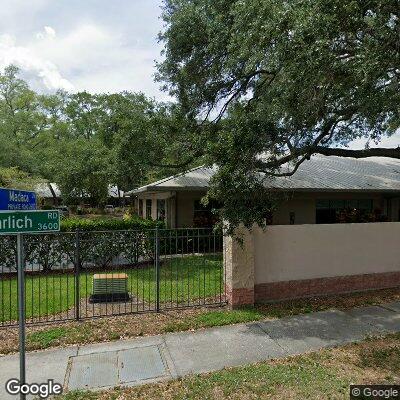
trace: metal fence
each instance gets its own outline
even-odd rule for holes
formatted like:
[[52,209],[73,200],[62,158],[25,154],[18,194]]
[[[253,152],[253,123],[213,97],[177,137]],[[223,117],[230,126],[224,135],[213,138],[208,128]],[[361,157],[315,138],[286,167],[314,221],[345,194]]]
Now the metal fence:
[[[35,324],[146,312],[199,306],[224,304],[226,299],[222,258],[222,235],[210,229],[156,229],[148,230],[65,232],[41,235],[23,235],[25,273],[25,289],[26,319],[28,324]],[[0,326],[16,325],[18,321],[18,297],[16,259],[16,236],[0,236]]]

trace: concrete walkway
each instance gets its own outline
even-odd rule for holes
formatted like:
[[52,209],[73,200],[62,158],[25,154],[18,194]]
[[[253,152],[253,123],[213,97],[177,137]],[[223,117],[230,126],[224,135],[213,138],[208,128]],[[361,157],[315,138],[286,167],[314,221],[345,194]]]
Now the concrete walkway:
[[[369,335],[390,333],[400,331],[400,302],[382,305],[357,308],[345,312],[333,310],[279,319],[200,330],[196,332],[175,333],[113,342],[28,353],[27,358],[27,382],[44,382],[51,378],[64,385],[67,390],[82,389],[103,389],[121,385],[129,386],[169,379],[193,373],[199,373],[218,370],[228,366],[237,366],[275,358],[279,358],[361,340]],[[7,380],[19,376],[18,363],[18,355],[0,357],[0,399],[16,398],[6,393],[4,385]]]

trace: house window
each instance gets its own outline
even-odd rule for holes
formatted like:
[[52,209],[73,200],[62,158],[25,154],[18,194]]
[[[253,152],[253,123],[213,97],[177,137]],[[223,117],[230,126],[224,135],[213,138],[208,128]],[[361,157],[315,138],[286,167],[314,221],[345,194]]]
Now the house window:
[[141,199],[139,199],[138,204],[138,215],[141,217],[143,217],[143,200]]
[[194,200],[194,214],[193,223],[194,227],[211,227],[217,222],[217,218],[213,211],[218,207],[216,203],[210,200],[207,205],[203,205],[200,200]]
[[369,222],[373,211],[373,199],[349,200],[327,200],[317,200],[316,209],[316,223],[319,224],[339,223],[362,222]]
[[146,217],[147,219],[151,219],[152,217],[152,199],[146,199]]
[[165,213],[166,215],[165,208],[166,203],[165,199],[157,199],[157,220],[162,221],[166,220],[165,219]]

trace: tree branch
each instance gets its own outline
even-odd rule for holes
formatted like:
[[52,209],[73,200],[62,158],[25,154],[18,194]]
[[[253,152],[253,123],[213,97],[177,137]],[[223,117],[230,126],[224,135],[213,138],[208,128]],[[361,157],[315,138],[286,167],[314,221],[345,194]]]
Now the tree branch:
[[357,150],[338,148],[332,148],[320,146],[316,146],[313,152],[327,156],[332,156],[351,157],[356,158],[379,157],[388,157],[398,159],[400,159],[400,146],[396,148],[373,148]]
[[178,169],[186,167],[193,162],[198,158],[204,155],[203,151],[200,150],[196,152],[186,160],[180,163],[173,164],[165,163],[167,164],[161,163],[149,162],[148,165],[152,167],[165,168],[174,168]]
[[[313,154],[321,154],[327,156],[331,156],[350,157],[360,159],[358,158],[377,157],[387,157],[396,159],[400,159],[400,146],[396,148],[374,148],[357,150],[338,148],[332,148],[320,146],[316,146],[313,148],[298,149],[293,153],[288,155],[274,162],[264,163],[263,168],[258,170],[258,172],[263,173],[269,176],[278,177],[286,177],[291,176],[298,170],[299,166]],[[276,173],[268,171],[265,167],[268,165],[272,169],[278,168],[283,165],[283,161],[289,162],[302,155],[303,155],[295,164],[292,170],[287,172],[282,173],[278,172]]]

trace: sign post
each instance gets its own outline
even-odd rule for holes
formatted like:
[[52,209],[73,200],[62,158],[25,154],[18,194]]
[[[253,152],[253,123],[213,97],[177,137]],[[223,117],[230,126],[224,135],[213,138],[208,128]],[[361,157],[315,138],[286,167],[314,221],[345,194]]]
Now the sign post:
[[[25,270],[25,266],[23,248],[23,237],[21,233],[17,233],[17,257],[18,279],[18,301],[19,323],[19,342],[20,364],[20,383],[21,385],[26,383],[26,372],[25,349]],[[25,400],[25,395],[21,393],[20,398],[21,400]]]
[[[0,234],[17,234],[17,240],[18,298],[19,334],[20,372],[20,386],[26,383],[25,341],[25,267],[23,237],[23,233],[43,233],[56,232],[60,230],[60,218],[59,211],[52,210],[46,211],[36,210],[36,193],[12,189],[8,189],[0,188],[0,211],[0,229]],[[25,394],[21,393],[20,399],[25,400]]]

